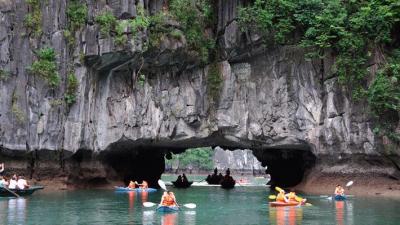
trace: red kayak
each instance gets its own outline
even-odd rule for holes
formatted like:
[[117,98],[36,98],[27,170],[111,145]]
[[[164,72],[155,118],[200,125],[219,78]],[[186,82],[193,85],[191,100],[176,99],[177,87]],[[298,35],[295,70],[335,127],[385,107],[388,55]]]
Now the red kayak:
[[290,201],[286,203],[287,202],[281,202],[273,201],[275,202],[270,202],[270,206],[273,207],[277,207],[292,206],[304,205],[305,204],[304,202],[298,203],[300,202]]

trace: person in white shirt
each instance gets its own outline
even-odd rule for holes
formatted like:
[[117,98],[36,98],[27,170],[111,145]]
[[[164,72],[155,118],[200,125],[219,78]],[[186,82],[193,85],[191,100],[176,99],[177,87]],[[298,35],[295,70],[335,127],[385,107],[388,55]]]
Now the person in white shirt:
[[29,188],[29,186],[27,182],[24,178],[23,176],[19,176],[19,178],[17,182],[17,186],[20,190],[21,189]]
[[6,179],[2,176],[0,176],[0,187],[7,186],[8,186],[8,183]]
[[10,180],[9,184],[9,188],[12,189],[16,189],[17,185],[17,181],[15,177],[13,176]]

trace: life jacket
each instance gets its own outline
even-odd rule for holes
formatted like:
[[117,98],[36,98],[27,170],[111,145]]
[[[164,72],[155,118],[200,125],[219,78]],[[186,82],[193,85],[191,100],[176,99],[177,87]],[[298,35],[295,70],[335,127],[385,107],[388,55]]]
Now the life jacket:
[[281,202],[285,202],[285,195],[283,193],[279,193],[276,198],[276,201]]
[[288,195],[288,200],[291,201],[297,201],[296,198],[296,196],[294,192],[290,192]]
[[162,205],[167,206],[171,206],[175,205],[174,199],[170,196],[168,195],[166,196],[165,196],[162,202]]

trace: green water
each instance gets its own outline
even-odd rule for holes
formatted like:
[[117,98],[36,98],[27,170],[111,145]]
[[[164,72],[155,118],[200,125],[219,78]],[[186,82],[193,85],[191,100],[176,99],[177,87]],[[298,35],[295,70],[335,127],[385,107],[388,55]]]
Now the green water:
[[185,209],[177,213],[163,215],[154,211],[154,208],[143,208],[142,201],[158,202],[162,192],[151,193],[147,195],[131,193],[115,193],[111,190],[94,190],[68,191],[49,193],[40,191],[27,198],[0,198],[0,224],[39,224],[43,225],[66,224],[100,224],[198,224],[317,224],[400,224],[400,202],[396,200],[380,198],[359,198],[355,197],[345,202],[340,203],[315,196],[307,196],[313,205],[309,207],[298,207],[270,208],[267,203],[266,197],[269,193],[265,187],[237,187],[232,190],[224,190],[219,187],[193,187],[185,190],[172,189],[176,194],[178,202],[182,204],[194,202],[198,207],[194,210]]

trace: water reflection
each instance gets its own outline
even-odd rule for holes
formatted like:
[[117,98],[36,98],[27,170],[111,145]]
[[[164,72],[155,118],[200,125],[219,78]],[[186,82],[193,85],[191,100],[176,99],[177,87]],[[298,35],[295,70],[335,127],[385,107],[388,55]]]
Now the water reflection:
[[8,200],[8,224],[25,224],[26,220],[26,212],[27,200],[24,198],[14,198]]
[[135,193],[133,192],[128,192],[129,200],[129,209],[132,210],[133,210],[134,206],[135,197]]
[[187,225],[195,225],[196,223],[196,211],[194,211],[190,210],[192,211],[185,211],[184,214],[184,224]]
[[154,215],[155,217],[155,211],[153,210],[144,210],[143,213],[142,220],[142,224],[144,225],[148,225],[155,224],[155,220]]
[[142,203],[145,202],[147,202],[148,198],[148,192],[142,192],[141,195]]
[[178,213],[174,212],[176,213],[166,213],[161,216],[161,224],[164,225],[173,225],[177,224],[177,217]]
[[343,225],[344,223],[344,203],[346,202],[342,201],[335,201],[336,215],[336,224],[339,225]]
[[303,211],[302,207],[270,207],[270,219],[271,223],[279,225],[286,225],[286,224],[290,225],[301,224],[303,219]]
[[352,225],[353,223],[353,203],[350,201],[335,201],[336,219],[336,224],[338,225],[342,225],[346,224],[347,225]]

